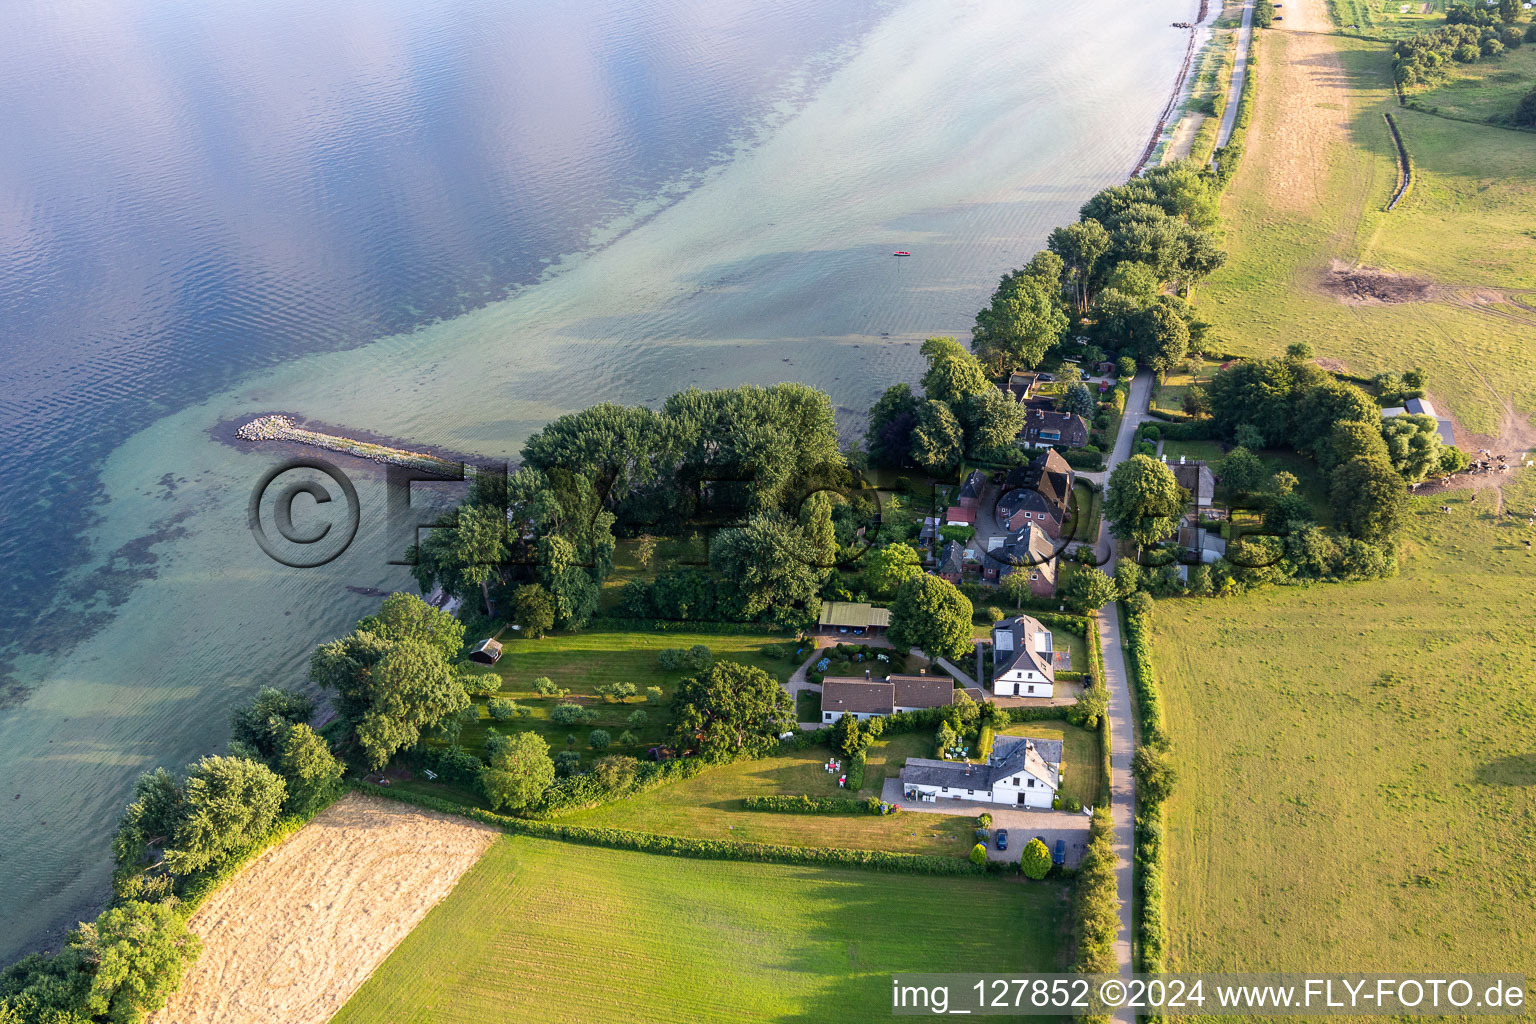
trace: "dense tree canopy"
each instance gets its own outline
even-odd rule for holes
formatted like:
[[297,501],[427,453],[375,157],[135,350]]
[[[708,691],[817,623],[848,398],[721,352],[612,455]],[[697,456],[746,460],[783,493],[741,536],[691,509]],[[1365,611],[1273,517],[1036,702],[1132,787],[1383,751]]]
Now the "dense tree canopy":
[[171,994],[178,989],[186,971],[201,950],[201,941],[188,931],[184,918],[168,903],[128,902],[104,912],[95,922],[82,925],[72,944],[80,950],[85,961],[95,966],[83,1009],[99,1018],[117,1024],[138,1024],[165,1005]]
[[1335,469],[1331,480],[1331,498],[1336,522],[1353,536],[1364,541],[1378,543],[1390,540],[1402,526],[1406,512],[1406,494],[1404,480],[1392,463],[1384,458],[1357,457]]
[[444,653],[451,648],[456,656],[463,634],[444,624],[433,625],[443,613],[408,595],[397,595],[405,599],[394,603],[393,608],[410,608],[411,614],[392,619],[376,616],[364,620],[352,634],[319,646],[311,658],[310,678],[321,687],[335,691],[335,708],[347,726],[349,741],[357,747],[369,768],[381,768],[396,751],[415,745],[424,731],[438,726],[469,704],[458,670]]
[[901,584],[923,573],[921,562],[917,552],[909,544],[897,543],[876,548],[864,554],[861,563],[865,586],[874,594],[883,596],[893,594]]
[[758,618],[766,612],[790,614],[814,604],[830,569],[827,560],[831,552],[817,547],[816,539],[787,515],[771,512],[754,515],[745,527],[722,530],[715,534],[710,546],[710,565],[738,594],[735,617],[749,620]]
[[555,768],[547,742],[534,732],[524,731],[504,736],[491,729],[486,740],[487,764],[481,769],[478,779],[481,789],[494,809],[506,808],[516,810],[536,802],[554,781]]
[[300,814],[311,813],[321,807],[338,789],[345,767],[332,753],[328,743],[305,722],[289,726],[278,751],[275,768],[286,786],[285,809]]
[[908,383],[900,383],[887,389],[871,409],[866,434],[866,449],[875,465],[900,467],[909,463],[911,457],[912,439],[919,403]]
[[934,476],[947,476],[957,468],[965,454],[965,434],[960,422],[947,404],[935,400],[927,400],[919,407],[912,435],[912,457],[915,462]]
[[1438,424],[1435,418],[1427,415],[1404,415],[1382,421],[1381,431],[1387,450],[1387,458],[1406,482],[1412,484],[1421,482],[1431,474],[1440,472],[1445,448],[1438,432]]
[[1102,509],[1114,537],[1144,546],[1154,544],[1173,534],[1188,498],[1166,465],[1145,455],[1135,455],[1116,466],[1110,477]]
[[250,704],[239,707],[230,716],[231,743],[241,744],[260,758],[267,759],[275,757],[282,741],[293,724],[308,721],[314,710],[314,702],[306,695],[299,692],[264,686]]
[[936,576],[924,574],[903,582],[891,607],[888,637],[897,648],[917,647],[933,657],[960,657],[973,649],[971,625],[973,610],[971,602],[952,584]]
[[1048,350],[1058,342],[1067,329],[1068,322],[1055,293],[1027,268],[1005,275],[994,292],[989,305],[978,313],[973,331],[973,348],[977,356],[995,373],[1005,373],[1018,368],[1031,368],[1037,366]]
[[674,694],[671,706],[674,721],[673,731],[680,749],[696,749],[704,758],[718,759],[738,753],[767,749],[782,733],[795,729],[793,701],[775,679],[759,668],[720,660],[698,675],[682,680]]
[[189,770],[164,856],[166,867],[175,874],[186,874],[208,867],[265,835],[279,814],[285,795],[285,783],[266,765],[241,757],[208,756],[195,763]]

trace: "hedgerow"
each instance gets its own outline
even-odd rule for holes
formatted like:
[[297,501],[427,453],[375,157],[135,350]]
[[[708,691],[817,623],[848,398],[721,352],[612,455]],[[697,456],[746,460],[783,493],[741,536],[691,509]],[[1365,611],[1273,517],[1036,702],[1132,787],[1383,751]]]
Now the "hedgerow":
[[891,813],[897,809],[876,797],[862,799],[839,797],[814,797],[807,795],[757,795],[744,798],[743,805],[746,810],[780,813],[805,814],[868,814],[877,815]]
[[490,825],[510,834],[576,843],[583,845],[711,860],[793,864],[817,864],[901,873],[935,875],[978,875],[1003,872],[1016,866],[1010,864],[992,868],[974,866],[962,858],[825,847],[807,847],[670,836],[610,828],[597,828],[523,819],[461,806],[430,796],[396,790],[381,790],[363,783],[353,783],[358,790],[441,812],[459,815]]

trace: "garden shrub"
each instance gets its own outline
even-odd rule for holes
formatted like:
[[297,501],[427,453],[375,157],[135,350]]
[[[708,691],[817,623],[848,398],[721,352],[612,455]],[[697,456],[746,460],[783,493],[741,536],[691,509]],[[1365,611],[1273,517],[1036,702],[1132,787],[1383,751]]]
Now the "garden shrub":
[[1026,845],[1021,854],[1021,870],[1027,877],[1038,880],[1043,879],[1052,867],[1051,853],[1044,843],[1038,838],[1033,838]]
[[970,863],[979,867],[985,865],[987,861],[987,849],[985,845],[981,843],[976,843],[973,847],[970,853],[969,858]]

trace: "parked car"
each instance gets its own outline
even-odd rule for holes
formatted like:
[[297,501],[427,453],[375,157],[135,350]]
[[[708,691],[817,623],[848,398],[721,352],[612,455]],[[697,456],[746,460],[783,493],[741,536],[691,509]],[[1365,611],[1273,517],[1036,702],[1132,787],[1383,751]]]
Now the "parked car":
[[1064,839],[1058,839],[1055,845],[1053,855],[1053,863],[1057,866],[1063,866],[1066,858],[1066,845]]
[[1000,851],[1007,849],[1008,831],[1005,829],[998,829],[995,834],[995,841],[996,849]]

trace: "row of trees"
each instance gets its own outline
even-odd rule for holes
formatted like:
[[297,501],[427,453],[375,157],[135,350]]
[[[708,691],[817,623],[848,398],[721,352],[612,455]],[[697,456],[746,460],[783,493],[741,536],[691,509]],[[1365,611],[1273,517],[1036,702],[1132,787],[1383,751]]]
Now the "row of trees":
[[267,687],[232,714],[230,755],[204,757],[177,775],[161,767],[140,776],[114,837],[114,903],[92,922],[79,925],[58,953],[30,955],[0,972],[0,1024],[82,1024],[89,1021],[137,1024],[165,1005],[200,952],[200,941],[186,929],[186,912],[178,898],[190,883],[220,868],[267,837],[283,815],[310,815],[335,796],[345,767],[308,723],[314,705],[305,695]]

